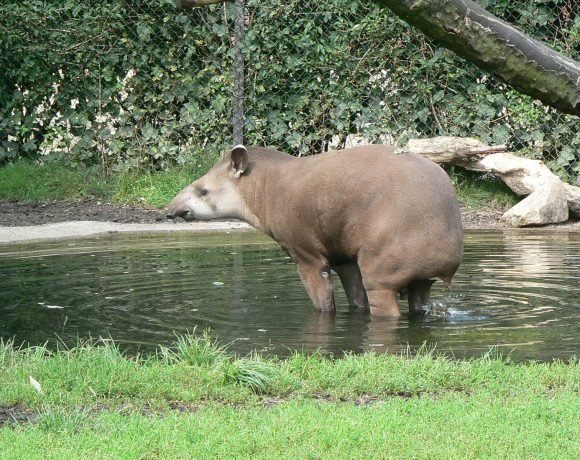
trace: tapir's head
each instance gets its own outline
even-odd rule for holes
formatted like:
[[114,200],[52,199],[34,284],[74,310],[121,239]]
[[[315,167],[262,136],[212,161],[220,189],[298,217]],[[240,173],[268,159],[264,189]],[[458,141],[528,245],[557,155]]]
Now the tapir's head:
[[246,148],[241,144],[232,149],[229,155],[224,156],[208,173],[179,192],[172,201],[167,211],[167,218],[181,217],[187,221],[198,220],[208,220],[224,218],[241,218],[244,213],[244,203],[237,186],[242,175],[248,170],[248,153]]

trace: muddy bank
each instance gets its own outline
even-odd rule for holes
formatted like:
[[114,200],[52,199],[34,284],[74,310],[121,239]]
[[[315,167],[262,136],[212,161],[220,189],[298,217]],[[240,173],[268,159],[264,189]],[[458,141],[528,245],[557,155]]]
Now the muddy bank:
[[64,222],[85,221],[149,224],[159,223],[167,221],[162,210],[107,203],[96,201],[66,202],[61,201],[41,203],[28,203],[0,201],[0,226],[30,226]]
[[[32,203],[6,202],[0,201],[0,243],[7,243],[62,238],[82,237],[105,233],[126,232],[213,231],[224,231],[250,229],[247,224],[235,221],[197,222],[187,223],[168,220],[165,216],[163,210],[107,203],[96,201]],[[506,223],[501,220],[502,210],[483,208],[474,209],[462,207],[463,222],[466,229],[490,230],[507,229]],[[536,228],[554,231],[580,231],[580,222],[569,222],[565,224]]]
[[[67,202],[26,203],[0,201],[0,226],[14,227],[19,226],[32,226],[64,222],[86,221],[105,222],[124,224],[148,224],[171,223],[165,216],[163,210],[107,203],[96,201]],[[478,209],[462,208],[463,219],[466,228],[483,228],[487,229],[504,228],[505,224],[501,220],[501,211],[490,209]]]

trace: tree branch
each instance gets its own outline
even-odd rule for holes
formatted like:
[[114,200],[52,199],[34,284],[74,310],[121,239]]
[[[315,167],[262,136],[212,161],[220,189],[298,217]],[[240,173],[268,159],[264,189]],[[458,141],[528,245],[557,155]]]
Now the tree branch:
[[491,14],[471,0],[374,0],[387,7],[397,15],[446,47],[517,89],[521,92],[540,100],[546,104],[569,114],[580,115],[580,63],[558,52],[527,36],[512,26]]

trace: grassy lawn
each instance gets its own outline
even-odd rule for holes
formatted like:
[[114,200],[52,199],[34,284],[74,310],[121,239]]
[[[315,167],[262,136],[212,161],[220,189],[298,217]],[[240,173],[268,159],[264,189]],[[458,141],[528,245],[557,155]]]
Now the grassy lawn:
[[[205,173],[217,159],[217,155],[211,155],[201,162],[193,163],[154,173],[148,172],[124,172],[112,173],[105,177],[98,168],[72,168],[55,161],[40,165],[31,162],[21,161],[8,164],[0,168],[0,200],[35,202],[59,200],[67,200],[71,201],[90,198],[111,202],[161,208],[167,205],[175,194],[185,186]],[[519,199],[499,180],[455,168],[449,172],[457,190],[460,201],[465,205],[471,207],[490,207],[506,209],[516,204]]]
[[126,356],[113,344],[82,344],[72,349],[53,352],[41,347],[16,349],[10,342],[0,345],[0,414],[17,410],[26,414],[31,422],[6,423],[0,430],[1,458],[432,458],[577,458],[580,453],[580,395],[580,368],[577,361],[544,363],[514,363],[491,354],[468,361],[453,360],[425,350],[414,357],[368,353],[337,358],[297,354],[285,360],[257,356],[235,357],[206,334],[180,337],[174,346],[149,356]]

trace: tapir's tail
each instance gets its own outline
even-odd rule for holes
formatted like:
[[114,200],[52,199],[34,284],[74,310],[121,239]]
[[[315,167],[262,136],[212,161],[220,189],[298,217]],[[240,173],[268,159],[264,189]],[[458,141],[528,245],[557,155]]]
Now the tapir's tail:
[[452,289],[453,275],[449,276],[440,278],[444,283],[447,288],[451,291]]

